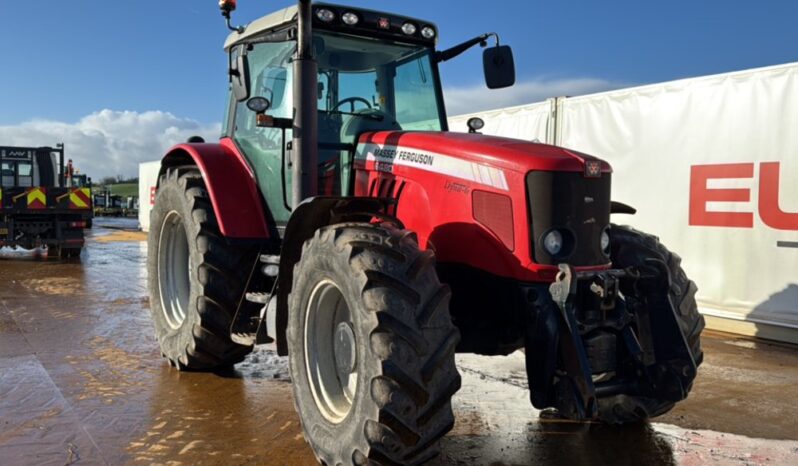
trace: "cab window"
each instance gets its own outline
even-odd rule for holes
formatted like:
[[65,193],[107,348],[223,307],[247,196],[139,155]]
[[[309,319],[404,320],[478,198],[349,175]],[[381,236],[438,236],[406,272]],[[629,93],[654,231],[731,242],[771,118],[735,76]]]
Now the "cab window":
[[3,186],[15,186],[15,170],[14,166],[15,164],[7,162],[3,162],[0,166],[0,173]]
[[33,185],[33,168],[31,163],[21,162],[17,164],[17,166],[19,185],[28,187]]

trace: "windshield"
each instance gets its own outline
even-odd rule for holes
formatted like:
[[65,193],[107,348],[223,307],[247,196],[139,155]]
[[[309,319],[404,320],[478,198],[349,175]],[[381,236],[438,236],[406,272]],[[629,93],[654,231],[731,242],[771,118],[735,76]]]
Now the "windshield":
[[361,37],[354,37],[329,33],[317,33],[314,40],[319,66],[319,82],[320,142],[355,142],[339,140],[358,131],[347,131],[347,125],[355,124],[352,119],[378,121],[374,129],[390,129],[436,131],[442,131],[442,114],[436,79],[433,69],[430,48],[396,43]]
[[[352,152],[359,136],[366,132],[386,130],[441,131],[445,126],[438,79],[432,58],[433,50],[427,47],[325,32],[316,32],[313,41],[319,68],[318,85],[319,193],[327,195],[339,195],[352,192]],[[256,114],[247,108],[246,102],[233,102],[224,127],[232,129],[231,135],[257,174],[257,180],[277,224],[286,224],[291,214],[287,196],[291,191],[290,153],[285,150],[293,136],[293,128],[262,127],[257,124]],[[268,115],[281,118],[294,118],[294,80],[293,59],[296,49],[296,41],[264,42],[236,46],[232,51],[233,61],[241,53],[246,53],[250,72],[250,97],[265,97],[271,102]]]

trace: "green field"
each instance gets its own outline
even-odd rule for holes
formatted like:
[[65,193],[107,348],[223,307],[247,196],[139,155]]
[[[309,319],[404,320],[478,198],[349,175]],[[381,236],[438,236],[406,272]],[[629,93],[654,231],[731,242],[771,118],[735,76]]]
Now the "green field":
[[[138,184],[134,183],[129,183],[127,184],[117,184],[108,186],[112,195],[118,195],[124,198],[130,196],[138,197]],[[102,189],[98,187],[94,188],[95,193],[101,191]]]

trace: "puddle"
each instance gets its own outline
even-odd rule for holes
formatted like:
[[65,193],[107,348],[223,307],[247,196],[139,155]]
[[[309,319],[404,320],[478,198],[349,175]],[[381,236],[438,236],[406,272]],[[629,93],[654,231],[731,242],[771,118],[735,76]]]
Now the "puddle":
[[94,240],[102,243],[123,242],[132,242],[147,241],[147,233],[139,231],[116,231],[109,234],[95,237]]
[[[123,219],[96,220],[81,261],[65,262],[44,260],[32,253],[0,252],[0,400],[0,457],[3,464],[260,464],[313,465],[316,460],[304,440],[294,408],[287,360],[276,355],[272,346],[261,347],[231,371],[208,374],[176,372],[161,357],[153,335],[146,282],[144,234],[127,232],[135,221]],[[431,464],[458,465],[593,464],[798,464],[798,405],[795,400],[798,383],[798,350],[751,345],[725,336],[704,338],[707,359],[690,398],[653,424],[615,428],[593,423],[575,423],[541,418],[530,402],[522,353],[492,358],[458,355],[464,386],[453,400],[456,422],[452,432],[442,440],[442,455]]]

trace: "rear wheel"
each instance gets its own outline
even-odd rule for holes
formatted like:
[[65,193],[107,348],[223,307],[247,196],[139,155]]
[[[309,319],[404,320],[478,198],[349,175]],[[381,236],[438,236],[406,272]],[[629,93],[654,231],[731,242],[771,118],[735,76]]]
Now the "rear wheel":
[[57,245],[48,245],[46,251],[47,256],[48,258],[57,259],[61,259],[61,247]]
[[320,461],[328,465],[351,464],[421,464],[438,455],[438,440],[450,430],[454,421],[450,399],[460,386],[460,377],[455,366],[454,352],[460,336],[448,313],[449,289],[438,281],[432,252],[420,252],[414,234],[387,226],[364,224],[343,224],[322,228],[305,244],[301,261],[296,265],[291,295],[288,334],[289,354],[296,406],[301,419],[305,436]]
[[[690,280],[681,266],[681,258],[667,249],[656,237],[625,226],[612,225],[611,243],[612,259],[614,268],[646,267],[646,263],[651,260],[662,262],[667,266],[669,276],[661,279],[670,281],[669,296],[677,310],[676,315],[680,327],[688,343],[697,366],[701,364],[703,357],[700,339],[700,335],[704,327],[704,318],[698,311],[695,295],[697,291],[695,283]],[[620,424],[640,421],[664,414],[672,409],[675,405],[672,401],[640,396],[618,395],[598,399],[599,416],[602,421],[613,424]],[[620,290],[627,296],[642,302],[646,302],[646,296],[642,296],[634,289],[625,289]]]
[[157,336],[163,354],[177,369],[208,370],[228,366],[241,361],[252,350],[252,346],[241,346],[230,340],[230,327],[253,264],[257,256],[257,249],[231,246],[221,236],[212,206],[199,171],[193,168],[173,168],[161,177],[155,204],[151,216],[151,229],[148,239],[148,278],[151,301],[151,310]]
[[52,258],[65,259],[69,259],[81,257],[80,256],[82,252],[82,247],[75,248],[73,247],[70,248],[59,245],[51,245],[47,247],[47,256]]
[[82,252],[82,248],[62,248],[59,256],[63,259],[69,259],[81,257],[80,256]]

